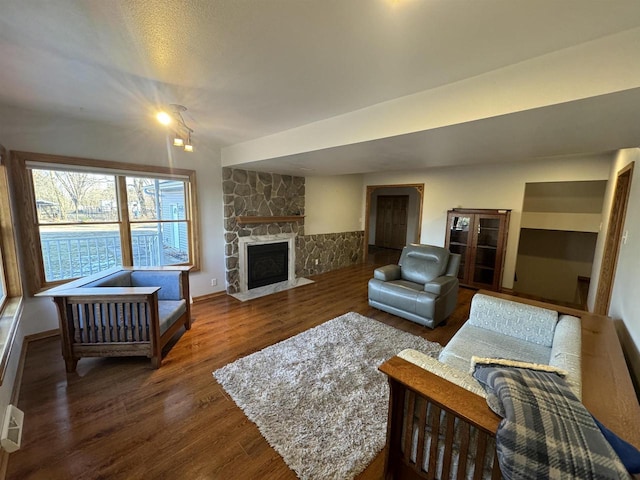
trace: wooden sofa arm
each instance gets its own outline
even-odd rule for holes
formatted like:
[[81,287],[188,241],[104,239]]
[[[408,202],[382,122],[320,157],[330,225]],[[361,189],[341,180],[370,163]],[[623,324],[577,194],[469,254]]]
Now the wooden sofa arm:
[[421,396],[429,399],[441,408],[452,411],[459,417],[478,428],[492,435],[496,432],[500,419],[488,406],[485,399],[422,368],[397,356],[380,365],[379,370],[386,374],[390,379],[414,391]]
[[[150,296],[155,292],[159,290],[160,287],[88,287],[84,288],[75,288],[66,292],[69,294],[65,297],[70,298],[72,297],[80,299],[93,299],[98,302],[103,299],[106,301],[113,301],[114,297],[139,298]],[[62,291],[59,296],[65,296]]]
[[[387,448],[385,462],[385,478],[389,480],[396,478],[449,478],[452,471],[455,478],[466,478],[472,470],[476,479],[489,473],[492,478],[499,479],[501,475],[495,453],[495,435],[500,418],[488,408],[485,399],[397,356],[380,365],[379,370],[388,376],[390,388],[389,417],[387,435]],[[475,452],[475,457],[469,460],[470,452]]]

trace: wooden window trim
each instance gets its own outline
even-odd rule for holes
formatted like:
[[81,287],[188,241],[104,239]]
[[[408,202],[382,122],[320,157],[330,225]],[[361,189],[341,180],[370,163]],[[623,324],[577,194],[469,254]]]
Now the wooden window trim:
[[[192,271],[198,271],[200,267],[199,222],[196,181],[195,171],[191,170],[149,165],[72,157],[17,151],[12,151],[10,159],[10,175],[11,181],[19,198],[16,205],[20,220],[19,224],[24,256],[24,271],[27,277],[27,287],[29,294],[33,295],[53,286],[68,282],[72,279],[54,282],[46,282],[42,257],[31,170],[27,168],[27,162],[40,163],[46,168],[46,164],[82,167],[86,172],[94,169],[106,174],[111,170],[117,179],[129,172],[133,175],[155,175],[181,177],[186,180],[186,204],[188,223],[189,248],[192,255],[191,263],[193,267]],[[129,257],[123,251],[123,264]],[[123,219],[128,219],[128,212],[124,211]],[[124,207],[119,207],[122,215]],[[119,200],[119,206],[123,203]]]
[[0,144],[0,246],[3,269],[0,274],[4,275],[5,284],[7,295],[0,307],[0,385],[3,383],[8,360],[13,347],[17,330],[23,307],[23,294],[16,245],[15,234],[12,217],[8,176],[6,165],[7,161],[7,153],[4,147]]

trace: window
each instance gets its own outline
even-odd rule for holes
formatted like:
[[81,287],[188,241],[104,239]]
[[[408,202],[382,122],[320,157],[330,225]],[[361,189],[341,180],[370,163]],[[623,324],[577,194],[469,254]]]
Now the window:
[[23,204],[25,208],[23,233],[33,247],[34,292],[61,282],[95,273],[119,265],[132,266],[153,266],[187,264],[198,265],[198,253],[193,216],[195,201],[195,172],[191,171],[62,157],[14,152],[14,159],[25,196]]
[[129,191],[129,216],[131,220],[131,241],[133,249],[133,265],[164,265],[189,263],[189,252],[188,245],[189,225],[187,218],[186,186],[184,181],[152,178],[143,178],[127,177],[127,187]]
[[122,265],[122,245],[120,241],[120,219],[118,214],[115,176],[65,170],[41,169],[35,166],[31,170],[37,218],[38,230],[45,282],[52,282],[85,276],[118,265]]

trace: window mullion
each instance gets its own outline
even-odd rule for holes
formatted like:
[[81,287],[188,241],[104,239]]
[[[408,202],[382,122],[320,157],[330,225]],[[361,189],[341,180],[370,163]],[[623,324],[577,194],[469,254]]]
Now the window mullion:
[[199,221],[195,220],[200,216],[197,210],[197,192],[195,172],[192,172],[189,177],[189,182],[187,182],[185,193],[187,196],[185,200],[187,227],[188,242],[190,255],[190,260],[199,270],[200,244],[199,240],[200,236],[199,227]]
[[122,254],[122,262],[124,266],[133,266],[133,252],[131,236],[131,227],[129,219],[128,200],[126,180],[125,176],[118,175],[116,183],[117,196],[119,215],[119,226]]

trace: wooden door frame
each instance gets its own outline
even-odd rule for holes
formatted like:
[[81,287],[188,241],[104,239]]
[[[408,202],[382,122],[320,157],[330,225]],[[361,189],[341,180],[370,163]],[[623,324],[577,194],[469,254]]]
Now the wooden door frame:
[[[622,235],[630,192],[633,172],[635,162],[631,162],[617,173],[609,217],[609,222],[605,239],[594,306],[594,313],[604,315],[608,314]],[[619,181],[622,177],[627,177],[628,181],[624,182]]]
[[424,194],[424,183],[420,184],[402,184],[380,185],[367,185],[365,211],[365,225],[363,247],[363,259],[365,263],[368,259],[368,246],[370,227],[369,223],[371,203],[371,197],[374,191],[385,188],[414,188],[418,194],[418,226],[416,230],[415,240],[416,244],[420,242],[422,223],[422,217]]

